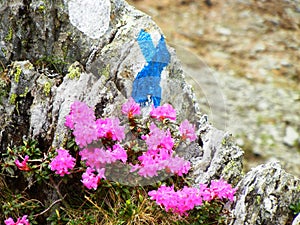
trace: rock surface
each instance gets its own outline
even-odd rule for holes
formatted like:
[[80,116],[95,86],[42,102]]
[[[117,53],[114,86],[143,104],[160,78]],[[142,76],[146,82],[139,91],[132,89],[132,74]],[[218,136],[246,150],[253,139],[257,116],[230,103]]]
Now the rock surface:
[[202,112],[208,114],[210,120],[215,127],[231,132],[245,152],[244,168],[245,172],[262,163],[275,160],[279,160],[285,170],[300,177],[300,145],[299,140],[290,145],[284,139],[287,132],[287,127],[291,127],[300,135],[300,118],[299,114],[300,100],[300,66],[298,62],[300,55],[300,19],[299,0],[270,0],[266,1],[246,0],[235,0],[213,1],[202,1],[186,0],[182,1],[162,0],[128,0],[135,6],[150,15],[166,34],[169,43],[174,46],[187,74],[187,80],[194,88]]
[[291,224],[291,211],[289,214],[289,206],[295,199],[299,199],[300,180],[289,174],[283,170],[278,162],[276,163],[269,163],[256,167],[246,174],[237,186],[239,189],[233,211],[234,217],[232,224],[236,225],[245,224]]
[[[185,83],[182,67],[173,49],[165,45],[161,30],[157,26],[148,16],[136,10],[121,0],[104,1],[97,6],[104,12],[101,19],[104,27],[95,27],[95,33],[85,27],[89,19],[85,10],[77,15],[73,15],[75,9],[80,7],[81,1],[57,1],[56,3],[35,0],[31,1],[15,1],[11,3],[0,1],[0,35],[1,85],[6,92],[1,92],[0,115],[0,131],[1,154],[11,145],[20,145],[23,137],[38,139],[41,148],[46,150],[51,146],[55,148],[60,146],[68,136],[64,125],[65,117],[69,112],[71,103],[75,100],[83,101],[95,109],[97,116],[120,116],[119,112],[122,103],[132,95],[134,81],[140,75],[151,88],[158,88],[153,96],[149,95],[148,102],[144,102],[143,91],[136,96],[144,106],[158,99],[160,104],[170,102],[177,111],[179,121],[186,118],[197,125],[199,137],[198,144],[187,146],[181,146],[180,153],[192,162],[193,168],[191,175],[195,184],[223,177],[234,185],[238,183],[239,193],[235,209],[236,224],[243,221],[250,224],[256,214],[246,216],[244,212],[249,212],[258,204],[248,196],[260,196],[264,211],[256,217],[264,224],[270,224],[267,220],[276,221],[275,216],[282,216],[282,223],[291,218],[287,205],[299,197],[299,180],[281,170],[277,164],[259,167],[248,173],[243,179],[242,170],[243,151],[234,143],[229,134],[213,127],[207,120],[207,116],[201,114],[190,86]],[[153,84],[149,77],[143,75],[142,73],[153,60],[159,75],[159,83]],[[159,53],[171,56],[169,61],[162,61]],[[268,187],[257,188],[265,182],[276,185]],[[219,31],[230,35],[227,29],[219,29]],[[83,1],[90,5],[98,1]],[[104,26],[109,20],[109,27]],[[106,13],[111,8],[110,14]]]

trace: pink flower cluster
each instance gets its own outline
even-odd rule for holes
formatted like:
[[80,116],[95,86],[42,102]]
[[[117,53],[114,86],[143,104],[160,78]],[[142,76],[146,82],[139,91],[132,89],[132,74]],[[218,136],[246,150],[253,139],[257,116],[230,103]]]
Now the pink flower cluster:
[[155,109],[153,105],[151,110],[150,115],[152,118],[156,118],[160,120],[163,120],[167,118],[174,121],[176,120],[176,112],[174,108],[169,104],[165,103],[167,104],[161,105],[163,106],[159,106],[156,108]]
[[[84,102],[75,101],[71,106],[70,114],[66,118],[65,124],[68,128],[72,129],[75,140],[78,145],[83,148],[79,153],[88,168],[82,177],[82,181],[85,186],[90,189],[92,188],[96,189],[98,184],[102,178],[105,179],[105,165],[111,163],[118,161],[125,163],[127,162],[127,153],[120,143],[125,138],[124,127],[120,126],[120,122],[118,118],[106,118],[96,119],[92,108],[88,107]],[[190,163],[175,155],[174,148],[175,141],[172,137],[169,129],[164,130],[159,128],[153,123],[150,124],[150,133],[141,136],[146,143],[148,148],[142,155],[138,157],[138,163],[132,166],[132,172],[138,170],[138,174],[145,177],[150,177],[157,176],[158,171],[165,170],[170,173],[176,174],[180,176],[187,174],[190,168]],[[156,108],[153,107],[150,113],[150,117],[155,118],[161,121],[168,119],[172,121],[176,121],[176,110],[169,104],[165,104]],[[122,105],[122,113],[130,119],[137,115],[141,114],[140,106],[131,97],[127,102]],[[195,129],[186,119],[178,128],[183,140],[189,139],[191,141],[196,140]],[[70,167],[66,166],[62,168],[58,168],[57,159],[51,162],[51,169],[56,170],[58,174],[66,174]],[[96,140],[101,140],[104,147],[95,148],[87,146]]]
[[132,171],[139,169],[138,174],[145,177],[150,177],[157,176],[157,172],[164,169],[168,169],[168,171],[181,176],[189,171],[190,167],[190,163],[181,158],[177,156],[173,157],[174,153],[173,149],[174,145],[174,141],[169,130],[166,131],[159,129],[153,122],[150,126],[150,133],[141,137],[147,142],[148,150],[142,154],[144,155],[138,157],[139,162],[140,160],[140,165],[137,165],[132,168]]
[[133,118],[133,116],[138,115],[142,114],[141,113],[140,109],[140,105],[136,103],[132,97],[130,97],[127,102],[122,105],[122,110],[121,110],[123,114],[128,116],[128,118]]
[[162,186],[157,189],[159,190],[155,190],[148,192],[148,193],[151,198],[151,200],[155,200],[157,204],[164,207],[166,211],[170,210],[174,213],[176,213],[180,215],[186,215],[188,210],[194,209],[193,208],[197,205],[202,205],[202,199],[200,191],[196,188],[189,187],[185,186],[182,190],[175,191],[173,186],[169,187],[165,186]]
[[97,188],[99,183],[102,178],[106,179],[105,174],[105,168],[98,169],[97,172],[97,176],[96,173],[95,175],[96,171],[90,167],[89,166],[84,174],[83,172],[82,178],[82,182],[86,188],[91,189],[93,188],[95,191]]
[[75,136],[75,140],[77,144],[81,147],[83,147],[91,143],[93,142],[91,141],[97,140],[97,129],[96,127],[94,111],[84,103],[83,102],[75,101],[71,106],[70,114],[66,116],[66,119],[65,126],[73,130],[73,135]]
[[66,174],[70,174],[69,169],[73,169],[75,165],[75,158],[72,157],[67,150],[62,149],[58,149],[56,150],[58,154],[55,158],[53,158],[50,164],[50,169],[61,176],[63,176]]
[[232,186],[225,181],[221,179],[222,180],[215,180],[211,181],[210,187],[207,187],[207,185],[203,184],[200,185],[200,189],[202,192],[204,197],[203,198],[204,200],[209,201],[216,198],[223,199],[228,199],[231,201],[235,200],[234,199],[234,195],[237,189],[236,188],[232,188]]
[[120,123],[119,119],[117,118],[106,118],[104,119],[99,119],[96,121],[97,133],[97,139],[102,138],[104,138],[116,141],[120,141],[124,139],[125,135],[124,131],[124,127],[119,125]]
[[23,171],[29,171],[30,169],[27,164],[28,159],[29,161],[29,157],[27,154],[22,162],[21,163],[18,159],[14,161],[16,162],[15,163],[18,168],[19,169]]
[[180,215],[187,215],[187,211],[192,209],[196,206],[201,206],[203,203],[203,201],[210,201],[216,198],[223,199],[227,199],[233,201],[235,193],[237,189],[236,188],[232,188],[230,184],[223,180],[217,181],[212,181],[210,187],[207,187],[207,185],[201,184],[200,189],[193,187],[189,187],[185,186],[183,189],[176,191],[174,190],[174,186],[169,187],[162,185],[158,190],[154,190],[149,192],[148,193],[151,198],[151,200],[155,200],[157,204],[164,207],[166,211],[171,211]]
[[84,147],[96,140],[100,138],[105,138],[120,141],[125,137],[124,131],[124,127],[118,125],[120,122],[118,118],[113,118],[99,119],[95,121],[95,117],[93,109],[88,106],[83,102],[75,101],[71,106],[70,114],[66,116],[65,126],[73,130],[73,134],[76,142],[80,147]]
[[27,218],[27,215],[25,215],[21,218],[18,218],[16,222],[14,222],[14,221],[11,217],[4,221],[5,223],[5,225],[30,225],[30,224]]
[[192,141],[196,140],[195,127],[194,125],[190,124],[188,120],[184,120],[180,125],[179,127],[179,131],[182,136],[183,141],[184,140],[189,139],[191,141]]
[[[112,118],[98,119],[96,120],[93,109],[89,107],[83,102],[75,101],[71,106],[70,114],[66,118],[65,126],[73,130],[73,134],[76,142],[80,147],[85,147],[80,152],[81,160],[85,161],[85,162],[88,167],[86,171],[82,176],[82,181],[85,186],[90,189],[92,188],[96,189],[101,178],[105,178],[105,164],[114,162],[120,160],[125,163],[127,160],[127,153],[121,145],[117,143],[112,146],[112,149],[96,148],[87,148],[88,145],[97,140],[104,139],[109,141],[120,142],[125,138],[124,127],[120,126],[120,122],[118,118]],[[123,111],[134,115],[140,112],[138,107],[137,109],[133,102],[130,102],[127,108],[125,106]]]
[[119,144],[115,144],[112,149],[109,149],[105,150],[104,148],[86,148],[80,151],[80,155],[82,160],[84,160],[87,166],[98,168],[101,168],[106,165],[104,164],[116,162],[118,160],[120,160],[125,163],[127,160],[127,154],[123,147]]
[[[112,149],[108,149],[106,150],[103,148],[86,148],[80,151],[79,155],[80,154],[82,161],[83,159],[88,167],[85,173],[83,174],[82,179],[82,183],[89,189],[93,188],[96,189],[98,184],[102,178],[106,179],[105,174],[105,165],[108,163],[112,163],[117,161],[118,160],[122,161],[124,164],[127,160],[127,154],[123,147],[119,144],[115,144]],[[95,175],[95,172],[99,173],[97,174],[99,175]]]

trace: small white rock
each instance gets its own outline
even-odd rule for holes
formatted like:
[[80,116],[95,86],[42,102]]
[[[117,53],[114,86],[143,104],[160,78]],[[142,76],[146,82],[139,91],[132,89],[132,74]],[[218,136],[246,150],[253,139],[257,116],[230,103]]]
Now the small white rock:
[[218,33],[222,35],[228,36],[232,34],[230,33],[232,33],[230,29],[225,27],[217,26],[215,29],[217,33]]
[[289,126],[286,129],[286,134],[283,140],[285,144],[289,146],[293,146],[298,139],[299,139],[299,135],[298,133],[293,127]]
[[293,221],[292,225],[300,225],[300,212],[295,219]]

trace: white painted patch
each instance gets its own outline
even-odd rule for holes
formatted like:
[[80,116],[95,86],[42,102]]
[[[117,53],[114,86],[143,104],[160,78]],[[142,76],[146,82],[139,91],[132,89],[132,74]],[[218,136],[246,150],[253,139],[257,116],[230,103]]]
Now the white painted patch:
[[69,16],[71,24],[91,38],[95,39],[99,38],[106,32],[109,27],[110,17],[111,5],[110,0],[70,0],[68,3]]
[[155,47],[157,46],[161,38],[161,34],[162,35],[158,30],[153,30],[155,31],[151,31],[150,33],[152,40],[153,43]]

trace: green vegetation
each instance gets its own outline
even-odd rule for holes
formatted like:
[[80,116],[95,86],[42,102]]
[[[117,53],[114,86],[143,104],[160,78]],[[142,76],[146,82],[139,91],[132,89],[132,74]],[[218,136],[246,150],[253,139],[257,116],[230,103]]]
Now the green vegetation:
[[67,64],[64,59],[61,58],[57,56],[43,56],[35,62],[35,64],[37,67],[44,68],[49,68],[50,70],[54,70],[54,72],[61,74],[63,74],[63,70],[65,65]]
[[76,62],[72,64],[68,69],[67,77],[71,79],[76,79],[74,78],[79,79],[80,77],[80,73],[81,75],[82,70],[79,65],[78,66]]
[[15,66],[14,64],[13,67],[13,68],[10,73],[11,73],[10,75],[14,77],[14,81],[17,83],[19,83],[21,74],[22,74],[22,70],[20,66],[20,65]]
[[10,27],[8,31],[8,33],[5,38],[6,39],[4,40],[8,42],[12,40],[13,36],[13,29]]
[[293,212],[294,215],[296,215],[300,213],[300,198],[295,204],[291,204],[289,207]]
[[44,12],[46,8],[44,5],[40,5],[38,8],[39,13],[40,12]]
[[46,96],[50,96],[48,95],[50,94],[52,85],[51,82],[49,82],[49,81],[45,83],[43,87],[43,92]]
[[13,105],[16,103],[16,98],[17,100],[18,95],[14,93],[12,93],[10,97],[9,103]]
[[2,104],[2,100],[4,100],[1,98],[4,98],[8,96],[9,90],[9,86],[8,82],[0,78],[0,104]]
[[110,75],[110,64],[108,64],[101,70],[100,75],[106,77],[104,78],[108,79]]

